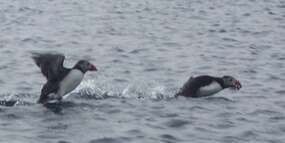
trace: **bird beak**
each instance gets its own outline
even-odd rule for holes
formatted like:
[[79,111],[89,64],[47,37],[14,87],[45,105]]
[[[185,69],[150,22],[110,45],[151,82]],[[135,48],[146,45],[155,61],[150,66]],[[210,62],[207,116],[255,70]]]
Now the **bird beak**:
[[97,71],[97,69],[94,65],[90,64],[89,69],[91,71]]
[[237,80],[236,79],[233,83],[235,89],[239,90],[241,87],[242,89],[242,87],[241,83]]

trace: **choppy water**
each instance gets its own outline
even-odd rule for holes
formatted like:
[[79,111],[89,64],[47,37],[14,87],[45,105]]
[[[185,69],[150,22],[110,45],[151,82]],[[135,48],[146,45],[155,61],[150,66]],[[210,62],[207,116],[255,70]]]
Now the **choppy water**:
[[[2,0],[0,4],[0,75],[1,99],[8,98],[15,98],[23,102],[15,107],[0,107],[0,142],[19,143],[79,143],[115,143],[132,142],[136,143],[157,142],[173,143],[180,142],[211,143],[262,142],[279,143],[284,142],[285,126],[285,72],[284,68],[285,56],[285,1],[279,0],[171,0],[100,0],[64,0],[60,1],[50,0]],[[32,51],[44,52],[49,51],[64,53],[66,57],[65,65],[70,67],[79,59],[88,59],[98,67],[99,71],[95,73],[88,73],[79,88],[74,91],[63,106],[59,115],[35,103],[40,93],[40,89],[45,80],[29,56]],[[191,75],[209,74],[217,76],[232,75],[241,81],[243,88],[238,92],[226,90],[210,98],[190,99],[181,97],[177,99],[173,98],[174,94]]]

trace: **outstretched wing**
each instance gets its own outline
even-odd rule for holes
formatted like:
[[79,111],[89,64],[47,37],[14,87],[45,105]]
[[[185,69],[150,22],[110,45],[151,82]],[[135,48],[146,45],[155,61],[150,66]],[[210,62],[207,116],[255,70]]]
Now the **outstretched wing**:
[[36,64],[41,70],[42,74],[46,77],[48,81],[56,81],[60,80],[59,77],[63,77],[60,75],[66,70],[63,66],[63,61],[64,63],[65,56],[61,54],[56,54],[46,53],[48,54],[33,53],[32,57],[34,60]]

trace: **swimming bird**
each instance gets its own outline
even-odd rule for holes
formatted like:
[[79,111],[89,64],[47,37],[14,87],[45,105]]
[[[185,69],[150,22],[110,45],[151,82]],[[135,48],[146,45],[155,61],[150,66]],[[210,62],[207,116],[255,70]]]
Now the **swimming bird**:
[[189,79],[180,90],[176,95],[177,96],[196,97],[203,97],[210,96],[224,89],[229,88],[235,89],[238,90],[242,87],[241,83],[233,77],[231,76],[215,77],[207,75],[201,75],[203,76],[194,77],[190,77]]
[[37,66],[41,69],[42,74],[46,77],[47,81],[42,88],[40,97],[38,101],[38,103],[40,103],[44,104],[49,102],[50,101],[61,101],[62,97],[67,94],[71,92],[73,90],[79,85],[83,78],[85,73],[88,71],[97,71],[97,68],[92,64],[85,60],[81,60],[76,63],[72,68],[67,68],[63,66],[63,61],[64,63],[65,56],[61,54],[45,53],[46,54],[36,53],[32,53],[32,57]]

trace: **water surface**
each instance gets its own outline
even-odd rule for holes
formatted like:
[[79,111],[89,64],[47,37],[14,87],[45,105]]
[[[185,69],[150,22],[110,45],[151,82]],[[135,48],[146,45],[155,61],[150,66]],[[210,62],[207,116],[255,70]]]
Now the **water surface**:
[[[0,99],[15,98],[22,102],[15,107],[0,107],[0,142],[19,143],[78,143],[117,143],[132,142],[136,143],[155,142],[174,143],[178,142],[185,143],[193,142],[200,143],[234,143],[238,142],[275,143],[284,142],[285,121],[285,72],[284,68],[285,54],[284,46],[285,42],[285,2],[276,0],[242,0],[238,1],[230,0],[219,0],[215,1],[205,0],[142,0],[138,1],[126,0],[64,0],[60,1],[48,0],[5,0],[0,2],[0,29],[1,33],[0,44]],[[39,96],[41,87],[46,81],[30,57],[32,51],[43,52],[58,52],[66,55],[65,66],[70,67],[80,59],[88,59],[98,67],[99,71],[95,73],[88,73],[80,87],[76,89],[63,105],[59,113],[55,113],[48,109],[35,103]],[[176,99],[172,97],[189,77],[205,74],[217,76],[232,75],[241,81],[243,88],[238,92],[225,90],[209,98],[191,99],[180,97]]]

